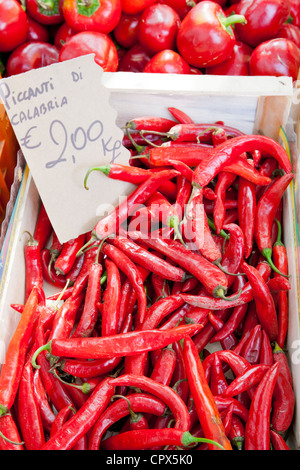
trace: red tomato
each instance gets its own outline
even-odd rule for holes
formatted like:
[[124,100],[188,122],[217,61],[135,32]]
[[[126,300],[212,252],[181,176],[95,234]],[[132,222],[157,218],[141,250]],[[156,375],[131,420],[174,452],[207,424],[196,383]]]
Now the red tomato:
[[76,0],[64,0],[63,5],[63,13],[65,20],[71,28],[77,31],[95,31],[107,34],[111,32],[117,25],[121,16],[121,0],[80,0],[80,3]]
[[176,38],[181,22],[179,15],[174,9],[167,5],[156,3],[146,8],[142,13],[139,25],[138,36],[140,44],[152,55],[166,49],[174,49],[176,46]]
[[185,74],[190,74],[190,67],[188,63],[176,52],[172,50],[164,50],[159,52],[151,58],[147,64],[144,69],[144,73],[162,73]]
[[142,12],[145,8],[154,3],[156,3],[156,0],[121,0],[122,6],[122,10],[124,13],[131,14],[137,14]]
[[26,41],[28,26],[27,17],[25,12],[19,3],[15,0],[0,0],[0,52],[9,52],[18,46]]
[[65,22],[58,28],[58,29],[56,32],[54,39],[54,43],[57,48],[60,49],[64,44],[66,42],[74,35],[78,33]]
[[53,0],[49,1],[35,0],[26,0],[26,12],[34,19],[38,22],[42,24],[48,25],[52,25],[62,23],[64,20],[62,12],[62,0]]
[[222,63],[205,69],[207,74],[220,75],[246,76],[250,75],[249,68],[249,63],[253,49],[249,46],[238,41],[237,41],[229,58]]
[[59,62],[63,61],[87,54],[95,53],[95,62],[102,67],[104,71],[108,71],[113,72],[117,70],[118,64],[118,53],[115,45],[108,35],[99,32],[85,31],[76,34],[69,39],[62,47],[59,53]]
[[49,31],[46,26],[40,23],[39,23],[28,16],[27,15],[28,27],[27,37],[26,41],[28,42],[33,41],[50,42],[50,36]]
[[37,69],[58,62],[59,52],[57,48],[53,45],[45,42],[34,41],[25,43],[19,46],[11,53],[9,57],[6,65],[7,75],[9,76],[19,74],[33,69]]
[[297,79],[300,65],[300,50],[296,45],[296,44],[289,40],[284,38],[277,38],[260,44],[253,52],[250,61],[250,71],[251,75],[291,76],[295,80]]
[[179,52],[182,56],[189,64],[200,68],[218,64],[222,62],[228,58],[232,51],[235,43],[235,36],[231,25],[237,21],[245,21],[242,16],[236,17],[235,15],[227,17],[221,7],[217,3],[210,1],[202,1],[194,6],[182,21],[177,36],[177,47]]
[[123,13],[122,14],[119,22],[113,31],[114,37],[119,45],[123,47],[128,49],[132,47],[133,45],[137,43],[138,39],[138,30],[140,15],[130,15]]
[[144,68],[151,58],[147,51],[138,43],[133,46],[125,53],[120,61],[118,68],[118,71],[126,71],[130,72],[139,73],[143,72]]
[[245,15],[246,23],[242,25],[236,25],[235,30],[237,37],[243,42],[253,47],[257,47],[260,43],[274,38],[279,31],[283,23],[288,19],[290,12],[290,0],[241,0],[237,5],[235,10],[237,14]]

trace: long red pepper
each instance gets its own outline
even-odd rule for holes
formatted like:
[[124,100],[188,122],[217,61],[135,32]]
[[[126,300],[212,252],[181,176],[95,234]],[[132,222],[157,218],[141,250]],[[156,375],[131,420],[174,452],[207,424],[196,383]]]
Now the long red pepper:
[[177,141],[185,141],[192,142],[190,141],[203,142],[211,142],[213,133],[219,129],[223,129],[226,133],[228,137],[239,136],[243,134],[241,131],[232,127],[219,123],[214,124],[204,123],[198,124],[192,123],[187,124],[177,124],[169,129],[167,136],[171,139]]
[[138,269],[131,259],[124,253],[115,246],[108,244],[104,244],[102,251],[106,255],[112,260],[115,264],[127,277],[130,281],[135,292],[137,297],[138,306],[139,312],[138,310],[139,321],[143,322],[146,314],[147,304],[147,300],[142,278]]
[[223,229],[229,232],[230,238],[224,253],[222,257],[221,266],[225,273],[227,272],[231,273],[229,276],[227,273],[228,287],[230,287],[233,283],[236,278],[232,275],[236,275],[239,271],[240,266],[243,258],[244,258],[244,251],[245,246],[244,239],[244,235],[241,229],[237,224],[232,223],[230,224],[223,225]]
[[161,399],[170,410],[175,420],[174,428],[186,431],[190,428],[190,419],[188,410],[185,403],[183,401],[171,387],[159,383],[146,376],[136,376],[133,374],[125,374],[111,380],[111,384],[115,386],[123,386],[136,387]]
[[33,237],[37,242],[41,250],[44,248],[52,232],[52,225],[50,221],[44,205],[41,201],[37,220],[35,228],[33,235]]
[[[129,414],[129,407],[125,400],[120,399],[113,402],[101,415],[91,430],[89,437],[88,450],[99,450],[100,444],[106,430],[112,425]],[[165,412],[166,406],[163,401],[149,394],[143,393],[134,393],[126,397],[133,412],[137,412],[150,413],[157,416],[161,416]]]
[[106,378],[98,384],[96,388],[84,404],[62,427],[53,437],[49,439],[41,449],[42,450],[67,450],[72,449],[77,442],[89,431],[96,422],[98,418],[108,405],[114,393],[114,386],[110,383],[110,378]]
[[114,262],[109,259],[105,259],[105,265],[107,273],[107,286],[103,295],[103,306],[101,316],[101,336],[108,336],[117,334],[118,330],[119,313],[121,296],[121,281],[120,272],[117,266]]
[[167,118],[152,116],[143,116],[137,117],[132,119],[126,123],[126,128],[134,130],[148,130],[158,132],[167,132],[172,126],[176,125],[176,121]]
[[274,158],[277,160],[280,166],[287,174],[291,174],[292,169],[291,164],[286,152],[282,146],[272,139],[264,136],[251,135],[235,137],[224,142],[212,150],[210,152],[207,158],[202,161],[196,168],[194,172],[193,184],[203,187],[208,185],[217,174],[223,169],[225,165],[230,163],[244,152],[250,152],[254,150],[258,150],[269,153]]
[[21,318],[11,339],[6,352],[4,364],[2,366],[0,378],[0,416],[7,413],[13,405],[17,392],[21,376],[30,337],[32,333],[36,317],[36,310],[38,303],[38,295],[37,288],[33,287],[33,288],[25,305]]
[[268,369],[269,371],[269,366],[261,364],[257,364],[259,365],[254,365],[248,369],[247,369],[245,373],[238,376],[229,384],[227,388],[223,393],[223,397],[233,397],[247,390],[253,386],[260,382],[260,381]]
[[260,252],[268,261],[274,271],[278,272],[272,260],[272,239],[271,241],[272,228],[277,209],[285,191],[289,185],[293,178],[293,174],[289,173],[274,181],[259,200],[257,205],[255,221],[255,226],[254,237]]
[[116,356],[121,356],[134,355],[139,353],[163,348],[174,341],[177,341],[187,335],[194,335],[201,327],[201,325],[190,325],[177,327],[169,330],[156,330],[134,331],[127,333],[105,337],[71,338],[62,339],[54,338],[41,348],[36,351],[34,359],[41,352],[46,350],[55,356],[96,359],[103,358],[108,358]]
[[33,386],[33,369],[30,361],[27,361],[23,369],[18,391],[18,421],[24,441],[27,450],[38,450],[45,444],[45,435],[43,427],[42,419],[39,407],[35,397]]
[[245,450],[269,450],[270,446],[270,422],[272,398],[274,389],[279,373],[279,364],[275,363],[264,376],[257,387],[250,405],[249,416],[245,428]]
[[55,415],[53,411],[50,406],[48,398],[40,376],[40,370],[36,369],[33,374],[33,390],[37,404],[38,404],[41,416],[42,422],[43,427],[48,434],[55,419]]
[[76,259],[76,255],[80,249],[81,249],[85,242],[86,236],[85,234],[82,234],[77,237],[68,241],[63,244],[62,249],[60,253],[56,259],[54,265],[55,270],[59,273],[64,275],[68,274],[72,267]]
[[28,298],[32,290],[33,286],[37,286],[41,291],[43,288],[43,275],[41,261],[41,249],[39,243],[29,234],[30,238],[26,243],[24,250],[25,264],[25,303]]
[[273,450],[281,451],[284,450],[291,450],[290,448],[282,436],[278,433],[271,429],[270,432],[271,443],[272,445]]
[[268,335],[271,341],[276,340],[278,333],[278,325],[277,314],[275,304],[270,290],[260,274],[257,269],[249,265],[245,262],[242,262],[241,268],[245,273],[248,279],[253,291],[254,299],[256,307],[257,314],[260,322],[262,326]]
[[[277,301],[278,323],[278,330],[277,343],[282,349],[285,345],[286,338],[288,326],[288,297],[287,292],[282,291],[278,295]],[[284,274],[284,275],[288,275],[288,262],[287,251],[285,246],[281,240],[282,231],[280,222],[276,220],[278,228],[278,234],[277,239],[273,247],[273,260],[274,264],[278,271]],[[274,277],[281,275],[274,271]]]
[[233,184],[236,178],[236,175],[232,173],[220,172],[218,176],[217,182],[215,188],[216,199],[215,200],[213,212],[213,217],[216,229],[216,233],[219,234],[224,225],[225,215],[225,208],[224,203],[226,196],[226,192],[229,187]]
[[256,202],[255,185],[245,179],[240,177],[239,179],[238,194],[238,203],[239,225],[244,234],[245,246],[245,259],[248,259],[251,254],[253,245],[254,229],[256,206]]
[[[184,359],[188,381],[191,392],[197,411],[199,420],[204,432],[204,434],[207,439],[211,439],[219,443],[225,450],[233,450],[230,443],[226,436],[221,418],[215,402],[205,377],[204,370],[197,351],[193,342],[189,337],[186,337],[184,341],[183,351]],[[211,445],[210,448],[216,450],[216,446]]]

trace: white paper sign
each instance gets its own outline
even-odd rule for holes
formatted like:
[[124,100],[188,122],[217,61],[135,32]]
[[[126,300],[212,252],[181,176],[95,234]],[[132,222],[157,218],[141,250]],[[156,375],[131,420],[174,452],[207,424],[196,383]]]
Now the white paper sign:
[[94,62],[94,55],[86,55],[77,58],[6,78],[0,80],[0,95],[29,168],[53,226],[62,243],[92,229],[99,219],[109,212],[134,189],[131,184],[113,180],[99,172],[91,172],[88,181],[88,190],[84,188],[84,179],[87,172],[91,167],[104,165],[114,162],[128,164],[129,152],[122,144],[123,131],[116,126],[117,113],[109,103],[110,92],[102,83],[103,70]]

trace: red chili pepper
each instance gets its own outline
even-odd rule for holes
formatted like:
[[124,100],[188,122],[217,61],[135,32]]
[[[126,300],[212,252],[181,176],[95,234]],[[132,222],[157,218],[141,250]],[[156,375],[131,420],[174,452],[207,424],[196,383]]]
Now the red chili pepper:
[[157,132],[168,132],[171,127],[177,124],[176,121],[165,118],[153,116],[141,116],[143,117],[134,118],[126,123],[126,128],[134,130],[145,130]]
[[[68,420],[71,414],[77,412],[69,406],[66,406],[66,407],[60,410],[57,414],[55,418],[55,420],[51,428],[50,437],[51,439],[58,432],[59,432],[62,427]],[[85,434],[75,445],[72,449],[73,450],[87,450],[87,437]]]
[[260,324],[256,324],[253,328],[249,336],[243,346],[240,352],[241,355],[248,360],[249,363],[253,364],[257,364],[259,360],[261,351],[262,335],[262,328]]
[[229,432],[228,436],[231,442],[231,444],[239,450],[243,450],[245,426],[242,421],[239,417],[234,414],[232,416],[231,424],[231,428]]
[[[237,346],[238,342],[234,334],[230,334],[232,335],[229,335],[220,342],[223,349],[232,349]],[[210,322],[213,326],[215,330],[215,331],[219,331],[224,325],[224,321],[219,318],[211,312],[208,314],[208,318]]]
[[173,117],[181,123],[193,123],[193,119],[182,110],[174,107],[168,107],[169,112],[173,115]]
[[[124,399],[120,399],[115,401],[103,412],[90,432],[88,447],[89,450],[98,450],[103,436],[107,429],[113,424],[128,415],[130,410],[128,405]],[[131,410],[135,413],[150,413],[157,416],[161,416],[164,412],[166,408],[165,404],[162,401],[155,397],[145,393],[135,393],[126,397],[130,405]]]
[[117,266],[114,262],[109,259],[105,259],[105,263],[107,274],[107,285],[103,295],[103,305],[101,317],[101,336],[108,336],[117,334],[118,328],[119,313],[121,289],[121,281],[120,272]]
[[126,386],[139,388],[155,396],[164,402],[170,409],[175,421],[174,428],[184,431],[188,431],[190,424],[190,420],[188,410],[184,402],[171,387],[159,383],[145,376],[136,376],[132,374],[125,374],[111,380],[111,384],[117,386]]
[[84,253],[84,258],[82,267],[79,274],[74,282],[74,285],[72,291],[72,296],[75,297],[81,293],[86,286],[88,281],[88,277],[91,264],[93,264],[97,258],[99,263],[101,254],[99,252],[99,242],[95,242],[94,246],[92,247]]
[[235,174],[227,172],[219,172],[217,183],[215,187],[215,191],[216,197],[213,210],[213,216],[217,235],[219,234],[224,225],[225,213],[225,208],[224,204],[226,196],[226,192],[229,187],[233,184],[236,178]]
[[275,341],[272,352],[272,357],[274,362],[280,362],[280,368],[282,372],[288,379],[291,386],[293,387],[293,380],[289,364],[287,358],[286,354],[282,348]]
[[212,144],[212,139],[213,133],[217,130],[224,130],[228,138],[244,135],[241,131],[235,128],[219,123],[203,123],[199,124],[195,123],[191,123],[189,124],[177,124],[172,127],[167,133],[168,138],[177,142],[188,142],[207,143]]
[[238,395],[243,392],[248,390],[259,383],[266,372],[269,368],[269,366],[260,364],[258,365],[254,365],[248,369],[245,373],[238,376],[231,382],[227,388],[223,393],[223,397],[233,397]]
[[76,316],[81,305],[84,297],[84,293],[83,292],[76,297],[71,296],[67,299],[64,302],[59,308],[56,313],[54,318],[50,336],[50,338],[68,338],[72,332],[75,322]]
[[43,279],[51,285],[62,288],[66,286],[67,281],[66,276],[65,276],[61,274],[57,274],[53,267],[51,263],[51,255],[49,249],[46,248],[41,251],[41,264]]
[[4,414],[6,415],[1,416],[0,423],[0,450],[24,450],[24,443],[21,439],[18,427],[13,417],[9,414]]
[[18,398],[17,402],[18,408],[18,422],[25,444],[26,450],[38,450],[45,444],[45,437],[40,410],[35,398],[33,386],[33,370],[30,360],[24,365],[18,391]]
[[222,258],[221,264],[223,271],[231,274],[229,276],[227,273],[228,288],[232,285],[235,279],[234,275],[238,274],[241,263],[244,256],[244,235],[241,229],[237,224],[232,223],[223,225],[223,229],[227,232],[229,232],[230,238]]
[[[282,348],[284,347],[287,333],[288,323],[288,298],[287,293],[283,291],[278,294],[277,304],[278,320],[278,334],[277,341],[278,345]],[[278,233],[277,240],[273,246],[273,260],[274,264],[278,271],[286,275],[288,274],[288,261],[287,252],[285,247],[281,240],[281,226],[280,221],[276,220],[278,227]],[[276,271],[273,276],[280,276]]]
[[254,230],[256,203],[255,185],[251,182],[241,177],[239,178],[238,197],[238,202],[239,224],[244,234],[245,244],[245,259],[248,259],[251,254],[253,245]]
[[96,422],[98,418],[108,405],[114,393],[114,388],[110,382],[110,378],[106,378],[98,384],[96,388],[84,404],[62,427],[59,432],[55,434],[52,438],[50,438],[42,448],[42,450],[67,450],[72,449],[77,442],[91,429]]
[[279,364],[274,364],[265,374],[256,389],[250,406],[249,415],[245,428],[245,450],[269,450],[270,446],[270,422],[272,399],[274,388],[278,378],[279,370]]
[[36,369],[33,374],[33,391],[35,395],[35,399],[39,407],[43,427],[47,433],[50,433],[51,427],[55,419],[55,415],[49,404],[48,398],[46,394],[44,386],[42,382],[39,369]]
[[257,315],[262,326],[268,335],[271,341],[276,340],[278,333],[278,325],[276,308],[274,302],[271,292],[260,273],[259,273],[257,269],[249,265],[245,262],[241,263],[241,268],[245,273],[252,288],[255,302]]
[[98,313],[97,304],[100,300],[101,296],[101,283],[102,265],[98,263],[92,263],[89,270],[88,281],[85,297],[84,308],[82,313],[78,324],[72,336],[77,337],[90,336],[96,324],[98,317]]
[[260,354],[259,363],[271,366],[273,363],[273,356],[271,343],[267,334],[264,329],[263,331],[262,329],[262,334],[261,349]]
[[[288,156],[282,146],[272,139],[264,136],[250,135],[245,136],[240,136],[229,139],[210,151],[209,155],[198,165],[194,172],[194,184],[204,187],[208,185],[215,176],[227,165],[233,161],[243,153],[258,150],[269,153],[274,158],[277,160],[281,168],[286,171],[287,174],[291,174],[292,169]],[[288,177],[292,179],[291,175]]]
[[285,191],[289,185],[294,176],[290,173],[281,177],[273,182],[263,195],[258,202],[256,211],[255,228],[254,237],[260,252],[267,260],[275,272],[279,271],[274,265],[272,258],[272,244],[271,239],[272,227],[277,209]]
[[270,432],[271,443],[272,445],[273,450],[281,450],[279,451],[286,450],[291,450],[289,446],[287,444],[282,436],[278,433],[271,429]]
[[221,361],[225,362],[232,370],[235,376],[240,375],[247,371],[252,365],[244,358],[238,354],[233,351],[227,350],[220,350],[212,353],[204,359],[202,363],[206,379],[209,383],[210,378],[211,370],[212,365],[214,361],[214,356],[217,355]]
[[150,148],[147,154],[150,163],[157,167],[171,164],[170,162],[178,161],[184,163],[189,166],[194,166],[198,165],[201,161],[209,155],[212,147],[200,144],[189,145],[185,142],[180,145],[163,145],[159,147]]
[[211,371],[210,381],[209,383],[210,389],[213,395],[222,395],[226,391],[228,387],[228,383],[223,371],[222,364],[220,360],[216,354],[214,358]]
[[52,226],[45,208],[42,202],[41,202],[40,206],[37,220],[34,233],[33,236],[34,240],[38,243],[41,250],[44,248],[47,242],[50,237],[52,230]]
[[37,286],[38,289],[43,290],[43,276],[41,262],[41,251],[39,243],[29,234],[30,237],[26,244],[24,252],[25,260],[25,303],[28,298],[33,288],[33,286]]
[[32,333],[36,318],[36,311],[38,303],[38,292],[36,287],[33,288],[25,304],[24,310],[14,333],[9,343],[6,353],[4,362],[2,366],[0,378],[0,422],[2,418],[2,415],[7,413],[11,408],[14,402],[17,392],[24,364],[30,338]]
[[286,373],[286,370],[279,361],[276,361],[275,364],[279,365],[279,372],[276,384],[274,389],[272,403],[272,407],[271,426],[274,431],[284,434],[288,430],[291,425],[293,419],[295,406],[295,397],[294,392],[292,386],[290,382],[289,374]]
[[263,175],[256,170],[254,166],[254,161],[249,161],[242,157],[238,157],[230,163],[223,168],[222,172],[231,172],[239,176],[244,178],[248,181],[253,183],[257,185],[267,186],[271,182],[270,178]]
[[154,429],[129,431],[107,438],[102,442],[101,449],[106,450],[132,450],[147,449],[160,446],[174,445],[183,448],[185,448],[193,444],[201,442],[209,442],[210,445],[214,445],[216,449],[220,449],[224,450],[223,446],[212,440],[204,438],[193,437],[189,432],[171,428],[166,428],[164,429]]
[[[204,370],[197,351],[193,342],[189,337],[186,337],[184,343],[183,351],[184,359],[188,381],[193,399],[197,410],[199,420],[204,432],[205,437],[213,440],[219,443],[225,450],[232,450],[230,443],[225,434],[224,428],[215,402],[205,377]],[[217,449],[215,446],[211,445],[210,449]]]
[[103,247],[103,253],[109,257],[115,264],[126,276],[130,280],[136,294],[137,298],[139,311],[138,310],[139,322],[143,322],[146,314],[147,302],[146,294],[144,289],[143,280],[136,266],[130,259],[127,255],[113,245],[105,244]]
[[69,273],[76,259],[76,255],[85,243],[86,235],[84,234],[79,235],[79,236],[64,243],[61,251],[55,262],[54,267],[57,273],[65,275]]

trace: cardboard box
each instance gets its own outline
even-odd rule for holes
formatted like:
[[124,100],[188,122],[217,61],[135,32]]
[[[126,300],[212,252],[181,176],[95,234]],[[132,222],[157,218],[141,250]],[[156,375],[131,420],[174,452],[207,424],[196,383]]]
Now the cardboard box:
[[[290,150],[293,166],[298,160],[298,147],[294,145],[295,127],[290,117],[293,106],[293,85],[291,79],[284,77],[230,77],[208,76],[189,76],[150,74],[137,74],[122,72],[114,74],[105,73],[104,82],[111,92],[111,104],[118,112],[117,123],[121,128],[131,118],[144,115],[152,115],[170,117],[168,106],[178,107],[190,115],[195,121],[210,123],[221,120],[227,125],[238,128],[247,134],[264,134],[287,145],[289,138],[292,143]],[[12,310],[10,303],[22,303],[24,299],[24,246],[26,241],[25,230],[33,233],[39,206],[39,196],[29,170],[26,166],[2,249],[0,261],[0,363],[3,362],[6,348],[19,319],[19,314]],[[300,287],[299,280],[299,242],[296,210],[295,187],[293,182],[286,192],[284,198],[284,240],[288,251],[291,288],[289,294],[290,318],[287,344],[297,403],[300,403],[300,376],[298,351],[300,346],[299,323]],[[295,449],[300,448],[300,423],[299,406],[296,406],[295,418],[289,444]]]

